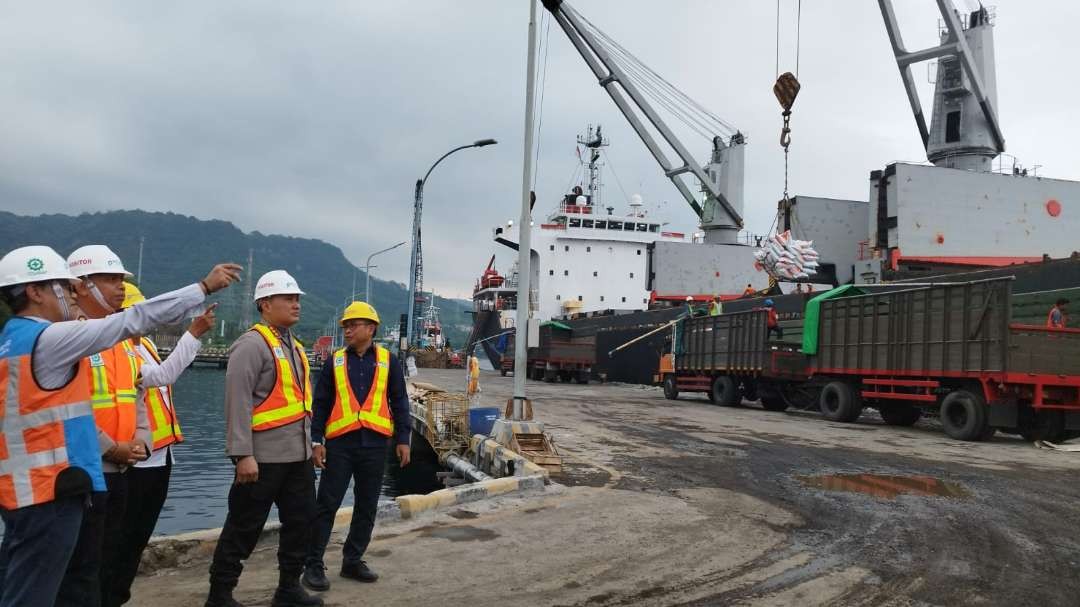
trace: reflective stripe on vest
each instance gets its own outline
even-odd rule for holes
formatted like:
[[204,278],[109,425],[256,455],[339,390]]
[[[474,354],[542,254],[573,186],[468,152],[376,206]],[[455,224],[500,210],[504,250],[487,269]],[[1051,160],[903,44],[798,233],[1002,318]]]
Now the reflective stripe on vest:
[[[146,402],[153,444],[151,449],[158,450],[175,443],[183,442],[183,437],[173,408],[174,404],[171,386],[160,386],[146,389]],[[141,345],[154,361],[160,364],[161,359],[154,344],[148,339],[144,337],[141,341]]]
[[106,491],[90,398],[91,372],[88,358],[79,361],[74,377],[64,386],[50,391],[39,387],[32,372],[32,355],[38,338],[49,323],[14,317],[7,321],[0,335],[0,508],[11,510],[55,500],[55,486],[58,475],[68,468],[80,468],[89,476],[92,490]]
[[136,428],[136,409],[137,381],[141,365],[141,358],[136,354],[129,340],[124,340],[110,349],[91,356],[89,360],[91,370],[92,404],[97,426],[116,442],[134,440]]
[[295,374],[281,342],[273,330],[265,325],[257,324],[251,329],[260,334],[270,348],[276,363],[276,379],[274,388],[261,403],[254,407],[252,418],[252,431],[262,431],[286,425],[311,415],[312,396],[309,365],[305,352],[294,339],[293,347],[301,364],[302,387],[297,385]]
[[355,430],[365,427],[386,436],[393,435],[393,422],[388,403],[388,384],[390,356],[389,350],[379,345],[374,345],[376,356],[375,372],[365,400],[357,411],[356,407],[357,399],[348,377],[347,353],[345,349],[337,350],[333,356],[335,388],[335,401],[328,420],[325,435],[328,440]]

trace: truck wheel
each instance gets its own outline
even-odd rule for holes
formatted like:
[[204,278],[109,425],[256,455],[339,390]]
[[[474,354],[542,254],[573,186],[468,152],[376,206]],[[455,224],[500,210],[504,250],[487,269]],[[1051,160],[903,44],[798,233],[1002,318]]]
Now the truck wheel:
[[741,399],[737,384],[731,376],[721,375],[715,378],[712,384],[710,394],[710,398],[714,404],[725,406],[735,406],[739,404]]
[[985,401],[982,395],[966,390],[956,390],[947,395],[940,406],[940,418],[943,428],[947,435],[955,439],[967,441],[981,441],[987,431],[988,413]]
[[543,373],[543,381],[550,383],[554,383],[557,379],[557,375],[556,371],[552,370],[545,370]]
[[840,381],[835,381],[827,384],[822,390],[819,400],[819,407],[825,418],[830,420],[850,423],[856,421],[861,414],[863,406],[861,397],[850,384]]
[[590,379],[589,371],[580,371],[576,376],[576,382],[583,385],[588,384]]
[[678,398],[679,393],[676,379],[674,375],[667,375],[663,384],[664,397],[670,400],[674,400]]
[[908,405],[889,404],[879,406],[878,410],[885,423],[892,426],[912,426],[922,417],[922,411],[920,408]]

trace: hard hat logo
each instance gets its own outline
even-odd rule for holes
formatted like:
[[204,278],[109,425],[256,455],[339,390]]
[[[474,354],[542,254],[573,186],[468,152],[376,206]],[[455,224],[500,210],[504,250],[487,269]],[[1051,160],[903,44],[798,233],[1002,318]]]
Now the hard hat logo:
[[27,266],[28,270],[35,273],[40,272],[44,270],[44,262],[39,258],[34,258],[28,259]]

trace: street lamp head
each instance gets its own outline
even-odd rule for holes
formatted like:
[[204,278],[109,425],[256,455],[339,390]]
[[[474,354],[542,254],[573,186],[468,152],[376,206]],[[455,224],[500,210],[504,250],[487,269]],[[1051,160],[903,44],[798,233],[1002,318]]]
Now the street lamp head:
[[497,144],[497,140],[488,138],[490,139],[484,139],[474,142],[473,147],[482,147],[490,145]]

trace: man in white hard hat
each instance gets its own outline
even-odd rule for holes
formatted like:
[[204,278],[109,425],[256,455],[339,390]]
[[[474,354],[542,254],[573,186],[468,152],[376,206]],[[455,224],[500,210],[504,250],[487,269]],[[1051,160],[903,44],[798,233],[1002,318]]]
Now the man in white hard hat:
[[240,267],[230,263],[218,266],[197,284],[148,300],[145,305],[104,319],[72,323],[78,313],[72,289],[73,276],[66,261],[48,246],[25,246],[0,257],[0,297],[13,313],[0,330],[0,376],[21,388],[3,402],[0,431],[6,449],[0,450],[0,471],[11,481],[0,484],[0,515],[4,523],[4,538],[0,550],[0,607],[25,607],[96,604],[97,593],[60,597],[62,573],[73,557],[90,494],[103,495],[105,486],[91,401],[92,367],[87,357],[129,337],[182,319],[190,309],[200,304],[208,293],[224,288],[237,279]]
[[227,426],[226,449],[236,466],[235,479],[228,496],[229,510],[210,565],[210,588],[205,607],[234,607],[238,604],[232,595],[246,561],[255,547],[272,506],[277,505],[281,525],[278,550],[279,582],[271,603],[275,606],[322,606],[322,599],[308,594],[299,584],[312,524],[315,514],[314,468],[311,459],[311,418],[312,394],[308,361],[303,348],[289,330],[300,320],[300,296],[304,294],[294,278],[282,269],[265,273],[256,284],[254,299],[262,319],[230,347],[226,376],[225,415]]
[[[146,407],[138,389],[141,361],[129,340],[124,339],[90,357],[92,400],[108,496],[94,504],[84,517],[80,539],[61,591],[61,599],[85,598],[90,592],[99,595],[97,605],[104,598],[101,577],[110,570],[123,531],[128,495],[128,467],[149,457],[152,441]],[[69,270],[79,279],[75,284],[76,302],[87,319],[101,319],[121,310],[124,299],[124,279],[130,277],[118,255],[105,245],[87,245],[74,250],[67,259]]]

